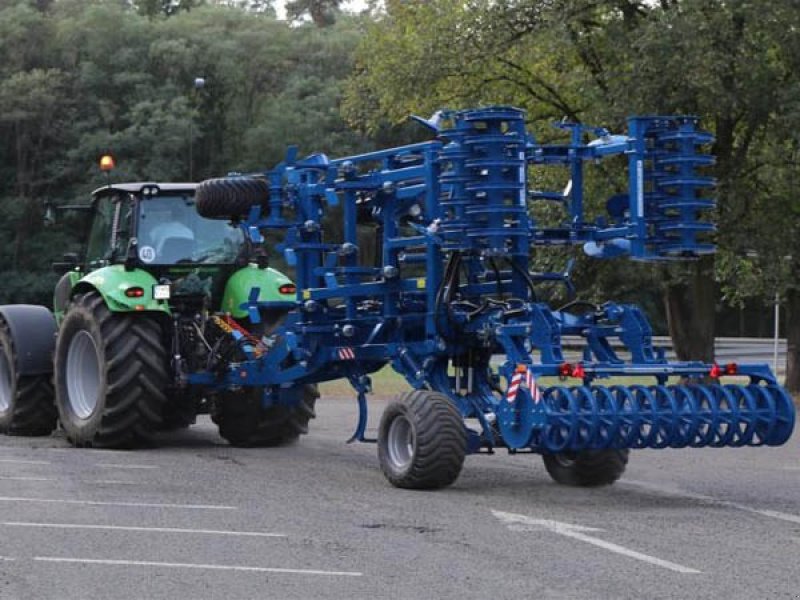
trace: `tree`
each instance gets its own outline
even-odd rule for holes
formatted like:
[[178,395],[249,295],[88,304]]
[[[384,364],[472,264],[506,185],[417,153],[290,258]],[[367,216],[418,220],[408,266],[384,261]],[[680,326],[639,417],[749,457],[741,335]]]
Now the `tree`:
[[[719,157],[714,172],[719,181],[719,239],[724,253],[729,239],[736,239],[742,223],[752,219],[762,226],[761,214],[752,211],[752,172],[762,167],[757,158],[759,145],[778,128],[792,98],[778,92],[797,77],[795,58],[787,56],[797,48],[797,12],[790,0],[762,4],[716,0],[672,0],[657,3],[633,0],[566,0],[562,2],[520,2],[477,0],[463,3],[447,0],[408,3],[387,1],[385,18],[370,26],[357,54],[357,70],[350,82],[344,107],[351,123],[365,122],[374,128],[412,112],[427,113],[442,105],[461,106],[488,102],[514,104],[527,108],[537,134],[544,134],[535,122],[561,116],[621,128],[627,113],[697,113],[717,136],[713,151]],[[717,295],[714,258],[705,258],[683,267],[664,269],[666,307],[675,349],[681,358],[713,360],[714,311]]]
[[299,21],[306,15],[310,16],[313,23],[318,27],[327,27],[335,23],[337,14],[339,11],[342,0],[289,0],[285,5],[288,20]]
[[[318,150],[344,154],[368,149],[367,141],[349,129],[338,112],[344,79],[352,66],[352,54],[361,34],[358,20],[345,15],[328,28],[296,27],[276,19],[270,2],[192,2],[192,10],[168,10],[169,19],[160,8],[190,4],[156,2],[150,14],[141,14],[139,5],[117,0],[63,0],[35,5],[29,0],[0,0],[0,266],[0,276],[7,282],[0,292],[0,301],[50,303],[55,275],[50,273],[49,263],[67,251],[81,251],[76,224],[63,219],[54,227],[42,227],[43,203],[86,203],[90,191],[106,182],[95,161],[101,154],[112,150],[118,162],[111,180],[186,180],[189,174],[189,144],[193,140],[195,178],[221,176],[232,170],[267,170],[284,157],[286,143],[299,142],[304,153]],[[206,87],[199,90],[192,84],[197,76],[206,78]]]

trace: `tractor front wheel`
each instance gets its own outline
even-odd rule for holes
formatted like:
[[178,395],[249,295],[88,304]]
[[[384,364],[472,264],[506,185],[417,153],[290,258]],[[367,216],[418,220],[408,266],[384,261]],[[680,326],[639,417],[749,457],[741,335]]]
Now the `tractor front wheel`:
[[70,306],[60,328],[55,355],[56,402],[61,423],[69,440],[76,446],[111,448],[127,448],[150,442],[152,436],[162,423],[162,410],[166,400],[165,391],[169,382],[169,360],[163,340],[161,325],[154,317],[145,314],[111,313],[98,293],[88,293],[76,298]]
[[593,487],[612,484],[624,473],[628,460],[629,450],[622,450],[608,449],[606,450],[591,450],[575,452],[565,452],[554,454],[546,454],[542,456],[546,469],[553,480],[560,484],[583,487]]
[[462,415],[446,396],[440,393],[422,390],[406,393],[386,408],[381,419],[378,436],[378,453],[381,469],[391,484],[397,487],[411,489],[436,489],[448,486],[458,478],[466,455],[467,445],[467,434]]

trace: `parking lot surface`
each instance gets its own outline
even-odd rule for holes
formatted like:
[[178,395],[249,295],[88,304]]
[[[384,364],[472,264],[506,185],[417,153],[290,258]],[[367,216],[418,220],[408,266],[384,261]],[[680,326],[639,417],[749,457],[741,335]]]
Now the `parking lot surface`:
[[[271,598],[416,598],[591,598],[753,598],[800,599],[800,450],[797,437],[781,448],[633,451],[627,472],[615,486],[596,489],[567,488],[552,483],[537,455],[468,456],[461,477],[452,487],[431,493],[392,489],[379,471],[374,444],[344,444],[355,424],[355,405],[347,399],[323,398],[309,435],[293,446],[273,449],[241,449],[228,446],[205,417],[189,430],[161,434],[158,448],[124,452],[72,449],[60,435],[43,438],[0,437],[0,599]],[[373,404],[373,430],[383,405]]]

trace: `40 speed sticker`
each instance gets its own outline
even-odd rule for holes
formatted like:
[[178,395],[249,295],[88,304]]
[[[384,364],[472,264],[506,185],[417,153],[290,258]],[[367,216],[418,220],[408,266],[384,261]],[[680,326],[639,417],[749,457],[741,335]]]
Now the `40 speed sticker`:
[[138,251],[139,257],[142,261],[146,263],[150,263],[154,261],[156,257],[156,252],[154,248],[150,246],[141,246]]

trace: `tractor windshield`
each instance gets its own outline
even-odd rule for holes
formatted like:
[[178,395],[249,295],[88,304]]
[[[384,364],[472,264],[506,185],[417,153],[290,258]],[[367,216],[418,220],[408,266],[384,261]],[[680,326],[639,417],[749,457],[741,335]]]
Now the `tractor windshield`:
[[195,210],[193,197],[186,195],[160,195],[149,199],[142,199],[138,213],[139,220],[137,231],[139,260],[147,264],[175,264],[182,263],[205,264],[232,264],[239,254],[244,243],[243,231],[225,221],[202,218]]

